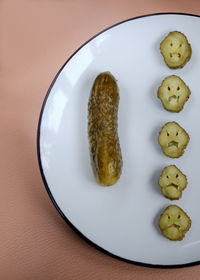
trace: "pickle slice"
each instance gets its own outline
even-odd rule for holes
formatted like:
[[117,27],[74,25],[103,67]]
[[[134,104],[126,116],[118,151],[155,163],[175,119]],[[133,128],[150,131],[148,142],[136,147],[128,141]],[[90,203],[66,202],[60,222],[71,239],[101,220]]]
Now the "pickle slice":
[[172,158],[177,158],[181,156],[183,154],[186,147],[189,141],[189,136],[187,133],[178,123],[174,122],[167,122],[162,128],[160,132],[158,137],[158,141],[165,155]]
[[179,206],[175,205],[169,205],[164,211],[161,215],[159,221],[159,226],[164,236],[169,239],[172,240],[176,241],[177,240],[181,240],[185,237],[185,233],[190,229],[191,225],[191,220],[190,218]]
[[158,97],[161,101],[165,109],[170,111],[173,112],[180,112],[183,108],[185,103],[188,99],[191,93],[189,88],[180,77],[175,75],[171,75],[171,76],[166,77],[163,81],[161,85],[158,89]]
[[160,49],[166,63],[170,68],[176,68],[183,67],[187,61],[188,61],[191,56],[191,47],[185,35],[182,33],[178,31],[174,31],[169,33],[161,43],[160,45]]
[[181,198],[182,194],[182,191],[186,188],[187,184],[187,177],[178,169],[176,165],[169,165],[163,169],[162,173],[159,179],[159,184],[161,189],[164,196],[172,200],[178,199]]

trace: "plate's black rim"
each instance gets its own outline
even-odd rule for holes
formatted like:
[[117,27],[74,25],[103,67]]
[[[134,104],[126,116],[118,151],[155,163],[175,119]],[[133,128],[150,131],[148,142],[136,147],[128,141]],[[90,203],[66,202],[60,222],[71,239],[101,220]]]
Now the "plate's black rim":
[[89,239],[74,226],[64,214],[58,205],[51,192],[46,179],[44,173],[41,160],[40,145],[40,131],[42,119],[43,114],[47,100],[50,94],[51,90],[57,79],[59,75],[63,69],[72,58],[78,52],[86,45],[95,38],[101,34],[112,28],[122,24],[126,22],[142,18],[147,17],[163,15],[181,15],[195,17],[199,18],[200,15],[190,14],[191,13],[168,12],[157,13],[147,14],[127,19],[117,23],[99,32],[93,36],[84,43],[71,55],[60,69],[53,80],[47,92],[43,102],[39,117],[37,132],[37,152],[38,160],[41,176],[43,180],[46,190],[52,202],[59,213],[66,223],[83,239],[89,244],[100,251],[114,258],[124,262],[129,263],[140,266],[152,268],[161,268],[165,269],[180,268],[195,266],[200,264],[200,261],[190,262],[184,264],[164,265],[157,264],[153,264],[142,262],[134,261],[120,257],[116,255],[111,253],[93,242]]

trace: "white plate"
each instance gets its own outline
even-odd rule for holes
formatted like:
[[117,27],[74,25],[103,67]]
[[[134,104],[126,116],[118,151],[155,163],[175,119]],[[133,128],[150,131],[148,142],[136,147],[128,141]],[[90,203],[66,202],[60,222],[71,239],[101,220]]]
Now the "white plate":
[[[38,155],[41,172],[48,192],[58,211],[73,228],[93,244],[110,254],[124,260],[145,265],[165,266],[174,267],[195,264],[200,261],[200,206],[199,202],[200,190],[200,83],[199,75],[200,71],[200,38],[199,34],[200,26],[200,19],[196,16],[177,14],[156,14],[132,19],[116,25],[102,32],[87,42],[67,61],[54,80],[45,99],[41,113],[38,129]],[[95,78],[99,73],[108,70],[116,77],[120,91],[119,122],[119,134],[124,163],[122,176],[115,186],[106,188],[100,186],[95,182],[90,164],[87,125],[87,106],[91,88]],[[172,74],[176,74],[181,76],[191,90],[191,97],[180,113],[172,113],[164,110],[160,102],[157,98],[157,88],[165,77]],[[167,67],[159,50],[159,44],[169,31],[179,30],[186,35],[192,47],[192,56],[190,60],[182,69],[172,70]],[[163,237],[157,225],[160,213],[167,205],[175,203],[183,208],[193,220],[191,228],[182,241],[171,241]],[[164,156],[157,142],[158,133],[160,129],[168,121],[176,121],[187,130],[191,139],[184,155],[178,159],[171,159]],[[189,183],[180,200],[171,202],[162,195],[157,182],[162,168],[169,164],[175,164],[187,175]]]

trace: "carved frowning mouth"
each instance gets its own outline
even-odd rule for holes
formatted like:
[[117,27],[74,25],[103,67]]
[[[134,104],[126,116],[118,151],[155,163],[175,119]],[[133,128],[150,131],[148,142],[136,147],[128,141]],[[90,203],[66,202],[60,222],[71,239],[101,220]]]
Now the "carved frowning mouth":
[[174,224],[172,224],[167,227],[170,228],[174,227],[178,229],[179,230],[180,229],[180,225]]
[[178,148],[178,142],[174,141],[172,141],[168,143],[168,147],[170,147],[174,146]]
[[169,102],[170,102],[174,99],[178,101],[176,102],[179,102],[180,96],[173,95],[168,98]]
[[181,53],[179,52],[172,52],[174,53],[170,53],[170,57],[172,58],[173,56],[177,56],[179,59],[181,57]]
[[173,183],[170,184],[166,186],[169,187],[173,187],[177,189],[178,189],[178,185]]

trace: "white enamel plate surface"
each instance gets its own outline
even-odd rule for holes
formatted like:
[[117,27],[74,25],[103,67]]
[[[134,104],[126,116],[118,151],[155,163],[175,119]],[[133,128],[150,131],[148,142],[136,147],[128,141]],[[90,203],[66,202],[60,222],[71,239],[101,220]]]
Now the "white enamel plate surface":
[[[200,81],[200,54],[199,50],[200,42],[200,17],[176,14],[162,14],[137,18],[119,24],[103,32],[85,44],[71,57],[59,73],[49,90],[42,109],[38,130],[38,153],[41,172],[47,189],[54,203],[62,215],[68,221],[84,236],[94,244],[112,254],[128,261],[151,265],[172,266],[193,264],[200,260],[200,223],[199,219],[200,207],[199,199],[200,195]],[[91,88],[95,78],[99,73],[108,70],[118,79],[120,94],[119,119],[119,134],[124,164],[121,178],[115,186],[109,188],[98,186],[94,179],[90,163],[87,127],[87,106]],[[159,50],[160,41],[170,32],[175,30],[181,31],[187,36],[192,48],[192,56],[190,60],[182,69],[172,70],[167,67]],[[164,110],[157,96],[157,88],[165,77],[173,74],[179,75],[191,89],[191,97],[180,113],[172,113]],[[163,237],[157,225],[161,211],[170,204],[176,204],[184,209],[192,220],[192,225],[190,230],[182,241],[173,242]],[[189,134],[191,139],[183,156],[178,159],[167,158],[162,152],[157,140],[159,130],[167,121],[177,121]],[[170,164],[175,164],[187,175],[189,184],[180,200],[171,202],[163,196],[157,182],[163,167]]]

